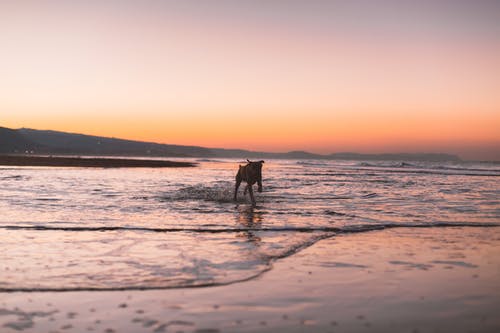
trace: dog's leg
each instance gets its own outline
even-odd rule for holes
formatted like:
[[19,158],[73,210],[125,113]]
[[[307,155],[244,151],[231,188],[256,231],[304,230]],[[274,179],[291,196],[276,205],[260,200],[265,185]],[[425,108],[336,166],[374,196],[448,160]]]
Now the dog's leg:
[[242,180],[241,177],[240,173],[239,171],[236,177],[236,180],[234,194],[234,201],[237,201],[237,192]]
[[249,185],[247,183],[247,185],[244,190],[244,191],[243,195],[244,193],[245,197],[248,190]]
[[248,185],[247,187],[250,195],[251,201],[253,206],[256,206],[256,202],[253,194],[253,190],[251,185]]

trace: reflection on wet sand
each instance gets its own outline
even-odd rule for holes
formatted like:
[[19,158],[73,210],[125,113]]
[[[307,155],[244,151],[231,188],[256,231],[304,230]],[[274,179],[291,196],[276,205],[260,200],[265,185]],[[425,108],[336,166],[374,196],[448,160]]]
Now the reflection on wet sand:
[[246,227],[251,228],[257,228],[261,226],[263,221],[263,217],[264,213],[256,208],[249,205],[236,205],[237,212],[236,217],[236,222]]
[[250,205],[239,205],[235,207],[237,211],[236,216],[236,224],[252,230],[245,231],[238,235],[238,237],[246,237],[250,243],[252,243],[257,246],[261,242],[261,238],[255,234],[253,230],[261,228],[263,221],[263,212],[258,210],[254,207]]

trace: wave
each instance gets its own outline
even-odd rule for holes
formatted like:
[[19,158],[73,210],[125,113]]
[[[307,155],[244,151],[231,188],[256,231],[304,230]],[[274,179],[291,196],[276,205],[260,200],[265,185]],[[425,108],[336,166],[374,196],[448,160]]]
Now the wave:
[[40,201],[60,201],[63,199],[57,198],[36,198],[33,200]]
[[[105,226],[99,227],[61,227],[55,226],[19,225],[1,225],[0,229],[10,230],[58,231],[79,232],[90,232],[94,231],[98,232],[113,231],[136,231],[166,233],[230,233],[253,232],[288,232],[305,233],[324,232],[347,233],[357,233],[396,228],[426,228],[449,227],[500,227],[500,223],[491,222],[487,223],[453,222],[443,222],[425,223],[391,223],[361,224],[339,227],[331,227],[325,226],[313,227],[309,226],[299,227],[301,226],[293,227],[288,226],[280,227],[246,227],[224,228],[162,228],[140,227]],[[334,215],[349,216],[346,214],[330,211],[326,214]]]
[[312,166],[331,166],[332,164],[327,162],[313,161],[297,161],[296,163],[297,165]]
[[388,162],[382,162],[378,163],[374,162],[371,163],[367,162],[361,162],[357,164],[357,166],[366,167],[377,167],[396,168],[415,167],[417,165],[406,162],[394,162],[396,163],[391,162],[387,163]]
[[[340,234],[358,233],[396,228],[479,227],[500,227],[500,223],[471,223],[441,222],[432,223],[363,225],[340,227],[317,227],[245,228],[228,228],[220,229],[198,228],[141,228],[119,227],[98,227],[94,228],[80,227],[5,226],[0,226],[1,229],[47,231],[51,230],[62,231],[140,231],[163,232],[215,233],[243,233],[259,238],[263,232],[284,232],[305,233],[309,234],[299,237],[282,236],[282,239],[293,240],[288,244],[283,244],[270,237],[267,243],[268,249],[255,257],[243,262],[234,262],[230,259],[222,262],[198,259],[192,262],[187,261],[187,266],[176,267],[173,272],[182,272],[182,276],[172,275],[172,271],[162,268],[162,265],[153,264],[126,257],[127,265],[132,265],[130,269],[157,274],[165,274],[164,279],[152,280],[137,281],[125,280],[113,281],[112,277],[105,278],[106,284],[99,279],[94,280],[90,283],[86,280],[82,283],[71,283],[75,273],[68,273],[70,284],[64,284],[65,275],[58,276],[59,282],[54,285],[21,285],[17,283],[10,286],[6,284],[0,287],[0,292],[64,292],[87,291],[115,291],[154,290],[209,287],[229,285],[252,280],[271,270],[275,261],[289,257],[313,245],[321,240],[333,237]],[[435,263],[468,267],[466,263],[455,261],[442,261]],[[121,252],[127,245],[116,248]],[[346,264],[335,264],[341,267]],[[231,273],[227,277],[226,272]]]
[[196,162],[201,162],[218,163],[229,163],[229,161],[226,161],[214,159],[200,158],[201,159],[196,159]]
[[0,177],[0,180],[12,180],[16,181],[27,180],[31,179],[31,177],[22,175],[13,175],[9,176],[6,176]]
[[476,176],[500,176],[500,169],[488,167],[483,168],[477,167],[458,166],[452,165],[445,165],[433,163],[425,163],[423,162],[419,163],[397,162],[361,162],[353,166],[355,168],[359,167],[364,170],[373,168],[378,171],[395,172],[409,173],[430,174],[455,175]]
[[485,172],[500,173],[500,169],[484,168],[472,168],[453,166],[437,166],[434,168],[443,170],[462,171],[468,171],[481,172]]
[[96,291],[100,292],[105,291],[128,291],[151,290],[181,289],[184,288],[199,288],[223,286],[250,281],[261,276],[273,267],[269,267],[253,275],[240,279],[224,282],[210,282],[196,283],[178,286],[178,285],[157,286],[145,285],[136,285],[116,287],[93,287],[89,286],[77,287],[45,287],[25,288],[21,287],[17,288],[4,288],[0,287],[0,293],[12,293],[23,292],[27,293],[42,292],[92,292]]
[[332,210],[326,210],[325,209],[324,214],[328,215],[337,216],[348,216],[348,214],[346,213],[337,212]]

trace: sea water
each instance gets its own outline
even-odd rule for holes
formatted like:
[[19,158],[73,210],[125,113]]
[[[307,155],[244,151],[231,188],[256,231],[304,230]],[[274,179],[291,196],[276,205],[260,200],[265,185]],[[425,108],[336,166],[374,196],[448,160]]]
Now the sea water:
[[[489,163],[445,163],[388,161],[380,162],[299,160],[267,160],[263,169],[263,193],[255,193],[257,205],[252,207],[249,197],[243,195],[244,184],[240,188],[237,201],[233,200],[234,178],[241,161],[232,159],[188,159],[198,165],[193,168],[98,168],[0,167],[0,291],[136,290],[210,286],[229,284],[253,279],[271,269],[273,261],[292,255],[322,239],[344,233],[367,232],[392,228],[468,226],[481,228],[500,227],[500,165]],[[446,227],[441,238],[446,242]]]

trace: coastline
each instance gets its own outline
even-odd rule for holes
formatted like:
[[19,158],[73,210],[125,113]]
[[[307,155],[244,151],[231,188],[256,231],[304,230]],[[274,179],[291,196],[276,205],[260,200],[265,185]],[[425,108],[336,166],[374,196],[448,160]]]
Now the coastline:
[[102,158],[94,157],[90,158],[74,157],[33,156],[17,155],[0,155],[0,166],[34,166],[57,167],[84,167],[107,168],[157,168],[180,167],[194,167],[196,164],[188,162],[161,160],[134,159],[130,158]]
[[429,332],[439,331],[468,332],[498,332],[500,325],[497,310],[500,306],[500,255],[500,230],[496,228],[435,228],[421,229],[412,227],[359,233],[341,234],[323,240],[289,257],[275,261],[272,269],[256,279],[219,287],[140,291],[3,293],[0,303],[0,327],[3,332],[187,332],[206,333],[229,332]]

